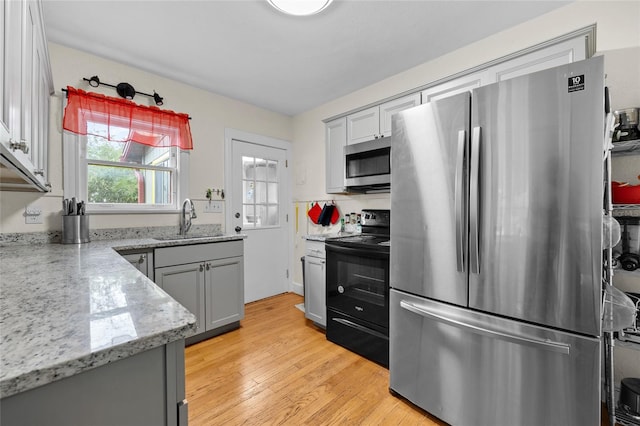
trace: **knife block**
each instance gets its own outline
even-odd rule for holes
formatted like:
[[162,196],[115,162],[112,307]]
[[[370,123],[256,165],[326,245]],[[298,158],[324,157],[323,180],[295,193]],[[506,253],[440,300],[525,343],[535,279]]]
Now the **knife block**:
[[62,244],[77,244],[90,242],[89,221],[89,215],[63,215],[62,240]]

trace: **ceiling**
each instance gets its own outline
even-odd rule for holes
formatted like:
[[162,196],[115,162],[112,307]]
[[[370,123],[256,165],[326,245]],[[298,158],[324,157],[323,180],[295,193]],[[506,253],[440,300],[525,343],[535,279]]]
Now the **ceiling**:
[[[43,0],[45,28],[50,41],[87,52],[280,113],[293,116],[476,41],[565,5],[568,1],[520,0],[516,1],[352,0],[336,0],[322,13],[309,17],[291,17],[276,11],[263,0],[82,0]],[[162,87],[151,88],[162,94]]]

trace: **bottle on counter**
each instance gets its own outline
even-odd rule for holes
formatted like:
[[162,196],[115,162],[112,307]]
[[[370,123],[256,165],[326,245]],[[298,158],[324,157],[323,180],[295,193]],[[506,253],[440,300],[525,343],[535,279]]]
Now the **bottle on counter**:
[[345,230],[345,219],[343,218],[341,218],[340,232],[344,232]]
[[362,214],[357,214],[356,221],[356,233],[360,233],[362,232],[361,215]]

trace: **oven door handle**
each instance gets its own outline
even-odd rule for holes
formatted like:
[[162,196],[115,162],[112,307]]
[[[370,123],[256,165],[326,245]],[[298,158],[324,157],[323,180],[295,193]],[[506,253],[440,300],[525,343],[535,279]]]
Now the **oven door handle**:
[[378,251],[374,249],[361,248],[347,247],[334,245],[328,242],[325,244],[326,252],[330,251],[334,252],[347,255],[349,254],[362,256],[367,257],[379,257],[381,258],[388,257],[389,254],[383,251]]
[[387,336],[374,330],[372,330],[359,324],[353,322],[346,319],[340,318],[336,318],[332,318],[332,320],[342,325],[356,329],[359,331],[387,340],[389,339]]

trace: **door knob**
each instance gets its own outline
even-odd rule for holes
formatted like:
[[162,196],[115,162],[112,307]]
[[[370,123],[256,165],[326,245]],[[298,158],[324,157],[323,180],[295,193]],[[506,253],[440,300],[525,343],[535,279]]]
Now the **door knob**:
[[241,216],[242,215],[238,212],[235,213],[235,218],[240,218]]
[[239,233],[240,232],[242,228],[240,226],[236,226],[235,229],[236,233]]

